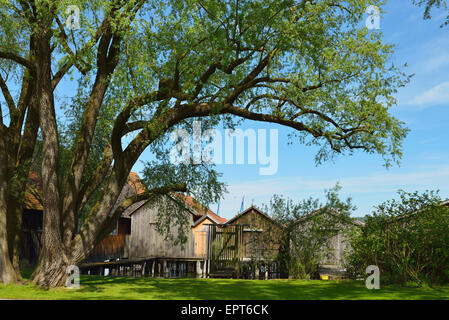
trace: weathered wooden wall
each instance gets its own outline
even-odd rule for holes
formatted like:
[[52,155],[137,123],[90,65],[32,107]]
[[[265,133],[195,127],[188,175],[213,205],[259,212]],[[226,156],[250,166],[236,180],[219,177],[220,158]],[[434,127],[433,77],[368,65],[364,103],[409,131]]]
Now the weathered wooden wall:
[[94,249],[90,256],[86,260],[86,262],[97,262],[109,260],[122,259],[126,259],[129,255],[128,251],[129,243],[129,235],[123,234],[119,234],[115,235],[110,235],[103,239]]
[[280,243],[281,229],[274,221],[253,209],[248,211],[248,212],[232,221],[231,224],[247,225],[243,230],[243,250],[244,258],[254,260],[275,259],[278,253]]
[[129,256],[129,244],[130,224],[131,222],[129,218],[120,218],[117,224],[116,232],[115,234],[111,234],[104,238],[94,249],[90,256],[86,260],[86,262],[100,262],[108,260],[123,259],[127,259]]
[[[193,235],[191,228],[187,234],[187,242],[183,245],[180,244],[174,245],[172,241],[166,239],[165,235],[158,232],[156,224],[159,210],[159,206],[144,206],[132,214],[131,223],[130,252],[130,259],[134,259],[150,257],[166,258],[189,258],[194,257],[194,244]],[[177,238],[178,228],[176,221],[173,221],[170,226],[170,233],[175,239]],[[187,219],[189,219],[189,228],[193,223],[193,216],[187,209],[185,212]]]
[[204,258],[207,256],[208,242],[207,244],[208,239],[209,225],[214,224],[208,219],[203,220],[203,221],[193,228],[192,227],[194,246],[194,255],[195,257]]
[[344,231],[340,232],[329,240],[331,251],[331,255],[322,259],[321,263],[324,265],[330,265],[343,266],[345,263],[345,254],[351,247],[346,238],[346,235]]
[[329,238],[326,245],[319,251],[321,265],[326,265],[343,266],[345,261],[345,252],[351,248],[346,237],[347,231],[351,228],[357,227],[349,221],[347,222],[336,222],[335,218],[330,217],[327,220],[328,213],[322,213],[320,217],[312,222],[312,219],[316,219],[316,216],[310,216],[310,218],[306,217],[303,221],[299,222],[294,231],[298,233],[307,235],[311,227],[316,228],[320,223],[323,227],[335,229],[334,235]]

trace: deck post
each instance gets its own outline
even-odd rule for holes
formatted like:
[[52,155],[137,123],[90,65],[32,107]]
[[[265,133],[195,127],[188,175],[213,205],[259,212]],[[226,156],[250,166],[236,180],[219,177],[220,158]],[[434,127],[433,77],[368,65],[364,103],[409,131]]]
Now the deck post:
[[197,261],[196,264],[196,274],[198,275],[202,275],[201,261]]
[[206,276],[206,259],[205,259],[201,261],[201,274],[202,278],[205,278]]
[[208,277],[210,274],[210,259],[207,259],[207,267],[206,272]]
[[156,262],[154,258],[152,261],[151,268],[151,276],[154,277],[155,270],[155,266]]
[[164,259],[163,262],[163,276],[167,276],[168,275],[168,271],[167,260]]

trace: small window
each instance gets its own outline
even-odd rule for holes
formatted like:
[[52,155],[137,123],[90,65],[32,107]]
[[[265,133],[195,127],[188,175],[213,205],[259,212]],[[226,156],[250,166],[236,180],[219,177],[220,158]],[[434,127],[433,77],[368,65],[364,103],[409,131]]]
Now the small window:
[[131,219],[129,218],[120,218],[118,222],[118,229],[116,234],[125,235],[130,235],[131,233]]

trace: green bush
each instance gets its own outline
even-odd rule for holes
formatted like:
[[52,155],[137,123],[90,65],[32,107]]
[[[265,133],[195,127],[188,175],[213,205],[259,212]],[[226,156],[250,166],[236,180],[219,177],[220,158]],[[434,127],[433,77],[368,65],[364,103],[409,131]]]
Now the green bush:
[[310,259],[308,260],[303,260],[299,258],[292,258],[289,264],[289,275],[294,279],[308,280],[315,279],[319,278],[318,268],[319,270],[319,262]]
[[350,237],[351,249],[347,258],[347,271],[350,276],[355,277],[365,276],[365,270],[368,265],[378,265],[383,281],[402,284],[415,283],[422,285],[426,283],[447,283],[449,279],[449,208],[441,204],[441,199],[433,192],[426,192],[422,194],[399,191],[400,201],[392,200],[378,206],[372,216],[367,216],[365,227],[360,231],[355,230]]

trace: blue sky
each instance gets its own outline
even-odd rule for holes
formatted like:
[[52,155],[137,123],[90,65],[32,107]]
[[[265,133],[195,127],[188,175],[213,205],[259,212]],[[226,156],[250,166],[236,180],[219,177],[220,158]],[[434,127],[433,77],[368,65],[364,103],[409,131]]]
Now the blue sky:
[[[441,198],[449,198],[449,27],[439,28],[444,18],[444,12],[433,11],[433,20],[422,20],[423,8],[413,7],[409,1],[392,0],[383,9],[387,13],[382,17],[380,26],[386,41],[396,45],[395,62],[399,64],[408,63],[407,73],[415,74],[409,85],[397,93],[398,105],[391,112],[412,130],[404,143],[404,155],[400,167],[396,166],[388,170],[384,168],[382,159],[378,156],[358,153],[350,157],[345,156],[319,166],[314,163],[315,148],[298,144],[288,145],[287,135],[290,131],[279,126],[246,121],[241,128],[279,128],[279,168],[277,174],[270,176],[259,176],[259,165],[223,165],[217,167],[223,173],[223,179],[228,185],[229,192],[221,202],[219,215],[230,218],[239,212],[243,195],[245,198],[245,207],[267,203],[273,194],[280,194],[299,201],[310,196],[323,198],[324,191],[339,182],[343,188],[341,192],[343,197],[351,196],[358,208],[354,215],[358,216],[371,213],[374,206],[397,196],[396,191],[402,189],[409,191],[440,190]],[[217,211],[217,204],[211,204],[211,210]],[[141,170],[141,164],[136,164],[135,171]]]

